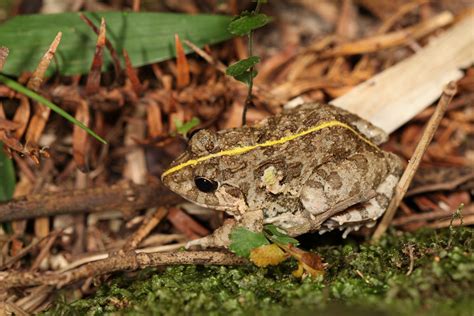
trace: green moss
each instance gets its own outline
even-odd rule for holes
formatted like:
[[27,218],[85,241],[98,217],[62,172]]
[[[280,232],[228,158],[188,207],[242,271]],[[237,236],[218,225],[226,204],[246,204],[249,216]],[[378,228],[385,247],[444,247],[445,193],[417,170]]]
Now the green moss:
[[[142,271],[132,276],[118,276],[102,286],[94,296],[66,304],[59,300],[47,314],[78,314],[98,315],[109,312],[132,315],[146,314],[163,315],[206,315],[239,314],[278,315],[286,313],[310,314],[316,311],[328,311],[343,315],[444,315],[471,315],[474,308],[474,228],[459,228],[453,231],[421,231],[415,234],[390,234],[377,244],[359,243],[350,240],[334,245],[323,245],[315,248],[329,264],[325,278],[299,280],[292,277],[290,272],[295,268],[295,262],[289,262],[277,267],[264,269],[251,266],[241,267],[227,267],[177,266],[164,269],[151,269]],[[409,247],[413,249],[413,271],[408,275],[410,260]]]

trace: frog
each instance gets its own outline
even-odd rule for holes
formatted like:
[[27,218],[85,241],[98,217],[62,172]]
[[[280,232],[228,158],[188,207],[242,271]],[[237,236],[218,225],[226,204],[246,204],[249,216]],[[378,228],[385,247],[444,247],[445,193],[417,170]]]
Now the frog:
[[215,131],[208,129],[199,130],[190,138],[187,149],[161,174],[162,183],[173,192],[200,206],[226,212],[230,217],[210,235],[188,242],[187,248],[197,246],[202,248],[215,247],[228,248],[231,242],[230,235],[234,228],[242,227],[255,232],[262,231],[264,225],[272,224],[293,237],[312,232],[322,233],[336,229],[344,230],[344,238],[350,232],[364,226],[373,226],[386,209],[393,195],[403,169],[403,162],[396,154],[383,150],[378,146],[388,139],[388,135],[380,128],[355,114],[330,104],[310,102],[268,117],[255,124]]

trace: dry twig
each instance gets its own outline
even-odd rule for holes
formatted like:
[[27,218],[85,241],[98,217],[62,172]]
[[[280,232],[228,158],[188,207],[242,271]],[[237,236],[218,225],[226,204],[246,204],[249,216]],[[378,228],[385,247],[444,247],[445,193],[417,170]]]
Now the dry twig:
[[444,90],[436,108],[435,112],[427,124],[426,128],[406,169],[395,189],[395,193],[380,223],[372,236],[373,240],[378,240],[384,234],[391,222],[399,205],[408,189],[409,186],[418,168],[424,153],[425,153],[439,125],[447,107],[456,92],[456,85],[454,82],[450,82]]
[[197,265],[242,265],[248,261],[229,253],[210,251],[191,251],[189,252],[150,253],[129,253],[122,256],[113,256],[103,260],[93,262],[73,270],[63,273],[45,273],[23,272],[0,272],[0,289],[6,289],[14,287],[19,287],[39,285],[53,285],[59,288],[76,281],[89,277],[93,277],[117,271],[133,270],[166,265],[188,264]]
[[51,216],[61,214],[74,214],[90,212],[98,212],[116,209],[138,210],[161,205],[173,205],[183,200],[180,197],[166,189],[159,183],[144,185],[138,185],[127,182],[119,184],[105,187],[84,189],[26,196],[9,201],[4,203],[0,203],[0,222],[4,222],[13,220],[33,218],[43,216]]

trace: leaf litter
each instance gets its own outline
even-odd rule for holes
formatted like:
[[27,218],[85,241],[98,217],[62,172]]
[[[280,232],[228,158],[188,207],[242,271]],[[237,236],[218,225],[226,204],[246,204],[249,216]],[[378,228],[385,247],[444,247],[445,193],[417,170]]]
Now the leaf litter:
[[[6,156],[14,158],[17,184],[14,196],[28,196],[29,204],[0,204],[3,233],[0,237],[2,274],[16,273],[18,283],[33,274],[40,282],[42,276],[70,269],[69,277],[86,265],[110,256],[101,273],[92,278],[80,278],[71,286],[65,277],[59,284],[78,297],[86,297],[109,272],[116,271],[122,262],[133,262],[135,251],[167,251],[180,248],[186,239],[202,237],[219,226],[225,218],[223,214],[189,206],[166,207],[182,202],[161,188],[158,178],[167,164],[183,150],[188,135],[197,129],[239,127],[247,91],[245,86],[224,75],[222,65],[248,58],[245,41],[239,37],[218,46],[202,46],[174,35],[177,59],[137,68],[121,47],[114,47],[106,31],[110,23],[106,18],[102,28],[96,19],[85,24],[99,35],[96,56],[86,64],[92,70],[85,76],[45,76],[44,65],[33,74],[23,71],[16,80],[74,115],[107,141],[108,145],[101,145],[75,126],[69,125],[35,101],[0,84],[0,136]],[[461,289],[469,289],[472,258],[472,228],[461,229],[456,226],[474,224],[472,168],[473,136],[472,102],[474,70],[468,67],[458,85],[459,92],[450,104],[411,188],[416,193],[404,199],[392,223],[398,229],[411,232],[426,227],[455,227],[450,247],[444,248],[444,232],[430,233],[431,242],[415,246],[413,253],[396,251],[406,237],[416,244],[421,238],[395,233],[380,245],[346,243],[341,247],[315,249],[328,265],[323,284],[318,276],[295,283],[291,271],[299,278],[304,273],[320,275],[314,268],[324,263],[307,251],[277,240],[242,251],[261,265],[276,263],[290,254],[298,260],[287,260],[280,266],[262,269],[213,267],[174,267],[152,275],[152,280],[160,289],[174,276],[183,282],[191,280],[189,296],[206,283],[200,277],[215,278],[225,283],[226,277],[260,284],[265,294],[271,288],[280,292],[280,299],[269,299],[264,307],[277,310],[295,303],[289,297],[295,297],[312,307],[316,304],[326,305],[325,296],[355,304],[363,294],[368,305],[379,299],[391,305],[396,298],[411,307],[435,306],[434,300],[422,301],[430,295],[462,300]],[[406,1],[402,4],[386,1],[342,1],[343,5],[328,1],[297,1],[293,4],[275,4],[268,13],[273,17],[272,23],[255,33],[254,54],[260,58],[255,79],[253,106],[249,108],[247,118],[249,124],[280,111],[283,105],[294,98],[326,102],[349,91],[354,86],[410,56],[468,11],[459,1],[448,2]],[[38,313],[51,305],[58,292],[50,285],[26,285],[4,290],[3,295],[16,295],[5,307]],[[434,109],[429,107],[392,135],[383,147],[409,160],[424,126]],[[140,308],[124,295],[113,301],[101,289],[96,297],[69,306],[84,310],[101,306],[111,311],[122,308],[155,309],[150,304]],[[261,300],[252,295],[258,288],[248,287],[240,297],[231,292],[223,294],[227,299],[220,311],[256,306]],[[124,54],[125,70],[114,62],[115,77],[110,72],[101,73],[100,55],[114,54],[116,48]],[[409,277],[382,274],[382,267],[406,268],[409,260],[415,265]],[[197,3],[190,5],[173,3],[178,12],[207,12]],[[240,3],[219,7],[220,13],[236,14],[246,8]],[[118,279],[105,285],[125,294]],[[267,276],[288,266],[280,281]],[[0,56],[0,64],[8,65],[11,52]],[[185,47],[190,47],[198,54],[184,56]],[[159,297],[159,307],[174,300]],[[212,310],[219,307],[207,300],[205,308]],[[318,289],[311,299],[305,288]],[[364,229],[359,234],[367,237],[372,233]],[[46,53],[43,65],[53,56]],[[66,307],[57,303],[52,311]],[[123,184],[125,178],[138,184]],[[451,217],[456,210],[461,216]],[[329,287],[329,294],[320,290]],[[117,257],[121,249],[125,255]]]

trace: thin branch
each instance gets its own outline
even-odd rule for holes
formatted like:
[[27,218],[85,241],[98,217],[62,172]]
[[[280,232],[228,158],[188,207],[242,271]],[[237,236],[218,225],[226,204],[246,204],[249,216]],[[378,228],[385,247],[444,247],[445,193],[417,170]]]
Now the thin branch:
[[411,182],[418,168],[422,158],[428,147],[439,125],[448,105],[456,92],[456,85],[454,82],[450,82],[445,88],[436,108],[436,110],[429,121],[410,161],[395,190],[395,193],[380,223],[374,233],[372,237],[373,240],[378,240],[385,233],[393,218],[397,209],[406,193]]
[[183,199],[171,192],[159,183],[155,183],[144,185],[138,185],[127,182],[118,184],[110,186],[77,190],[71,190],[45,194],[46,193],[25,196],[6,202],[0,204],[0,222],[15,220],[57,215],[62,214],[77,214],[91,212],[98,212],[112,210],[136,210],[163,205],[172,205],[177,203]]
[[145,219],[143,223],[135,232],[126,242],[122,248],[125,253],[134,249],[142,242],[144,238],[148,236],[151,231],[161,222],[163,218],[165,218],[168,213],[167,209],[161,207],[156,210],[149,216]]
[[148,253],[138,253],[133,252],[122,256],[113,256],[106,259],[90,263],[73,270],[62,273],[45,273],[23,272],[0,272],[0,289],[6,289],[14,287],[19,287],[39,285],[53,285],[59,288],[76,281],[89,277],[93,277],[117,271],[132,270],[168,265],[239,265],[246,264],[248,261],[229,253],[210,251],[191,251],[188,252]]

